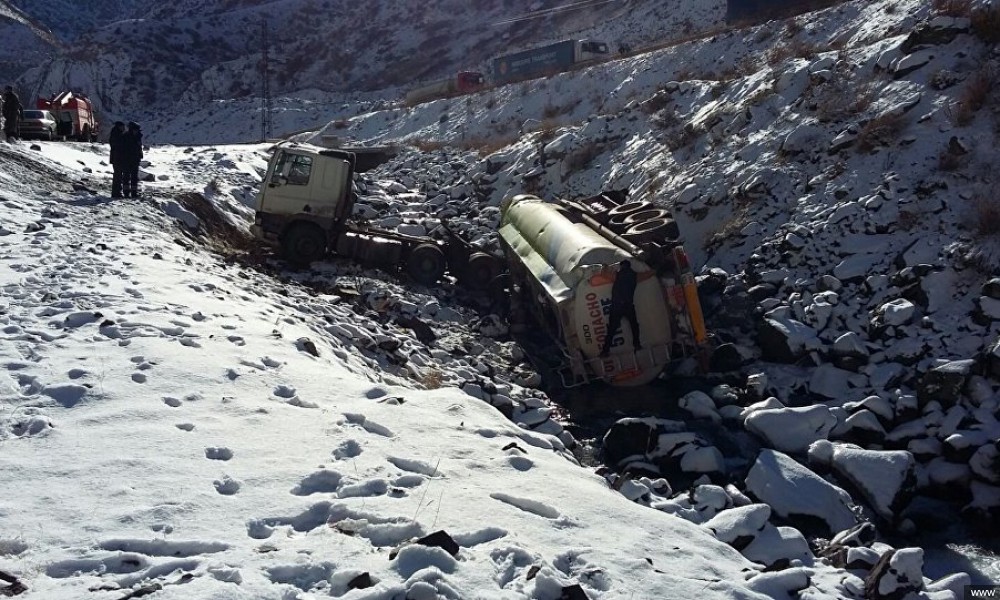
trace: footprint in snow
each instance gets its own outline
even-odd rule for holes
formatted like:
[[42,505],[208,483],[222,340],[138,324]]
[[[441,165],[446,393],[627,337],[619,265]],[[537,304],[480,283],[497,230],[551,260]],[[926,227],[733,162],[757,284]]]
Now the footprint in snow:
[[273,394],[279,397],[288,399],[292,398],[296,396],[296,389],[292,386],[281,384],[274,388]]
[[346,440],[339,445],[332,453],[335,459],[339,460],[343,460],[356,457],[362,453],[362,449],[359,443],[354,440]]
[[233,452],[229,448],[223,447],[210,447],[205,449],[206,458],[213,460],[227,461],[233,458]]
[[336,471],[324,469],[313,473],[304,478],[300,483],[291,490],[291,494],[298,496],[306,496],[318,493],[332,493],[337,492],[342,480],[342,475]]
[[542,502],[535,500],[513,496],[505,493],[496,492],[490,494],[490,497],[512,506],[526,512],[548,519],[556,519],[560,517],[560,513],[554,508]]
[[100,548],[107,551],[118,552],[130,552],[150,556],[156,556],[181,558],[221,552],[229,549],[231,545],[220,542],[188,541],[177,541],[162,539],[136,539],[122,538],[106,540],[100,543]]
[[395,436],[390,429],[368,419],[363,415],[355,413],[343,413],[348,423],[359,426],[366,431],[370,433],[390,438]]
[[176,408],[182,406],[182,400],[172,397],[164,397],[163,402],[168,406]]
[[147,380],[147,376],[142,373],[134,373],[130,376],[132,380],[137,383],[145,383]]
[[189,432],[194,430],[195,429],[195,425],[191,423],[180,423],[175,425],[175,427],[184,431],[188,431]]
[[242,336],[232,335],[227,337],[228,341],[238,346],[244,346],[247,344]]
[[217,492],[221,495],[235,495],[240,490],[241,484],[226,474],[221,480],[215,480],[213,484]]
[[425,462],[418,460],[392,456],[388,456],[387,460],[399,469],[431,477],[437,477],[441,475],[440,471],[438,470],[437,466],[431,465]]
[[508,455],[507,460],[508,464],[515,469],[524,473],[534,467],[534,462],[529,458],[518,455]]

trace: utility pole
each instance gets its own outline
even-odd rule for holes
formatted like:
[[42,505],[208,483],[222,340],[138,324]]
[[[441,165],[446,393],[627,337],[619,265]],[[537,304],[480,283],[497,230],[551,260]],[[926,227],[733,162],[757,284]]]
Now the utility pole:
[[262,19],[261,24],[262,53],[261,64],[261,79],[262,83],[261,94],[261,135],[262,141],[266,141],[272,137],[271,115],[272,111],[272,103],[269,76],[269,49],[268,32],[266,19]]

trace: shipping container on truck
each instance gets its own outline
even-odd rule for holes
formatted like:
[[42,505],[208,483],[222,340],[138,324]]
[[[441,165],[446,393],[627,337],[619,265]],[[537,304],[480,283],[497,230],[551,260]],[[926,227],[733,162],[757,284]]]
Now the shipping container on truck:
[[482,73],[471,71],[463,71],[452,77],[427,83],[411,90],[405,95],[405,101],[409,104],[418,104],[429,100],[451,96],[472,93],[482,88],[485,83],[485,78]]
[[494,82],[499,85],[548,75],[564,71],[576,64],[585,63],[606,56],[610,53],[608,45],[604,42],[592,40],[565,40],[551,44],[499,57],[493,60],[493,74]]

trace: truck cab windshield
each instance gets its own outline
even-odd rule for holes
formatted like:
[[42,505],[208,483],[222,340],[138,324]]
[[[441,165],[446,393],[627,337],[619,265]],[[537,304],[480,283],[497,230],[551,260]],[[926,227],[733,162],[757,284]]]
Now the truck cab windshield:
[[292,185],[308,185],[312,170],[313,159],[309,156],[282,152],[278,160],[274,170],[274,177],[285,177],[284,183]]

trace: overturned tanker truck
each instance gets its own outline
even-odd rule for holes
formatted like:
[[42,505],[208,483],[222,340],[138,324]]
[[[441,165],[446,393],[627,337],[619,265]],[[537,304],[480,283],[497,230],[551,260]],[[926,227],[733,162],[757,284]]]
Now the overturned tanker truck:
[[[499,238],[507,263],[512,319],[528,311],[558,345],[563,355],[558,372],[564,386],[572,387],[600,380],[618,386],[642,385],[656,378],[671,362],[691,355],[703,359],[707,350],[707,335],[694,277],[670,212],[646,202],[625,202],[624,194],[608,193],[578,201],[558,200],[552,203],[530,195],[517,195],[503,204]],[[634,305],[640,339],[636,340],[631,321],[623,319],[617,331],[608,332],[616,267],[626,259],[636,274]],[[614,336],[606,347],[604,338]]]

